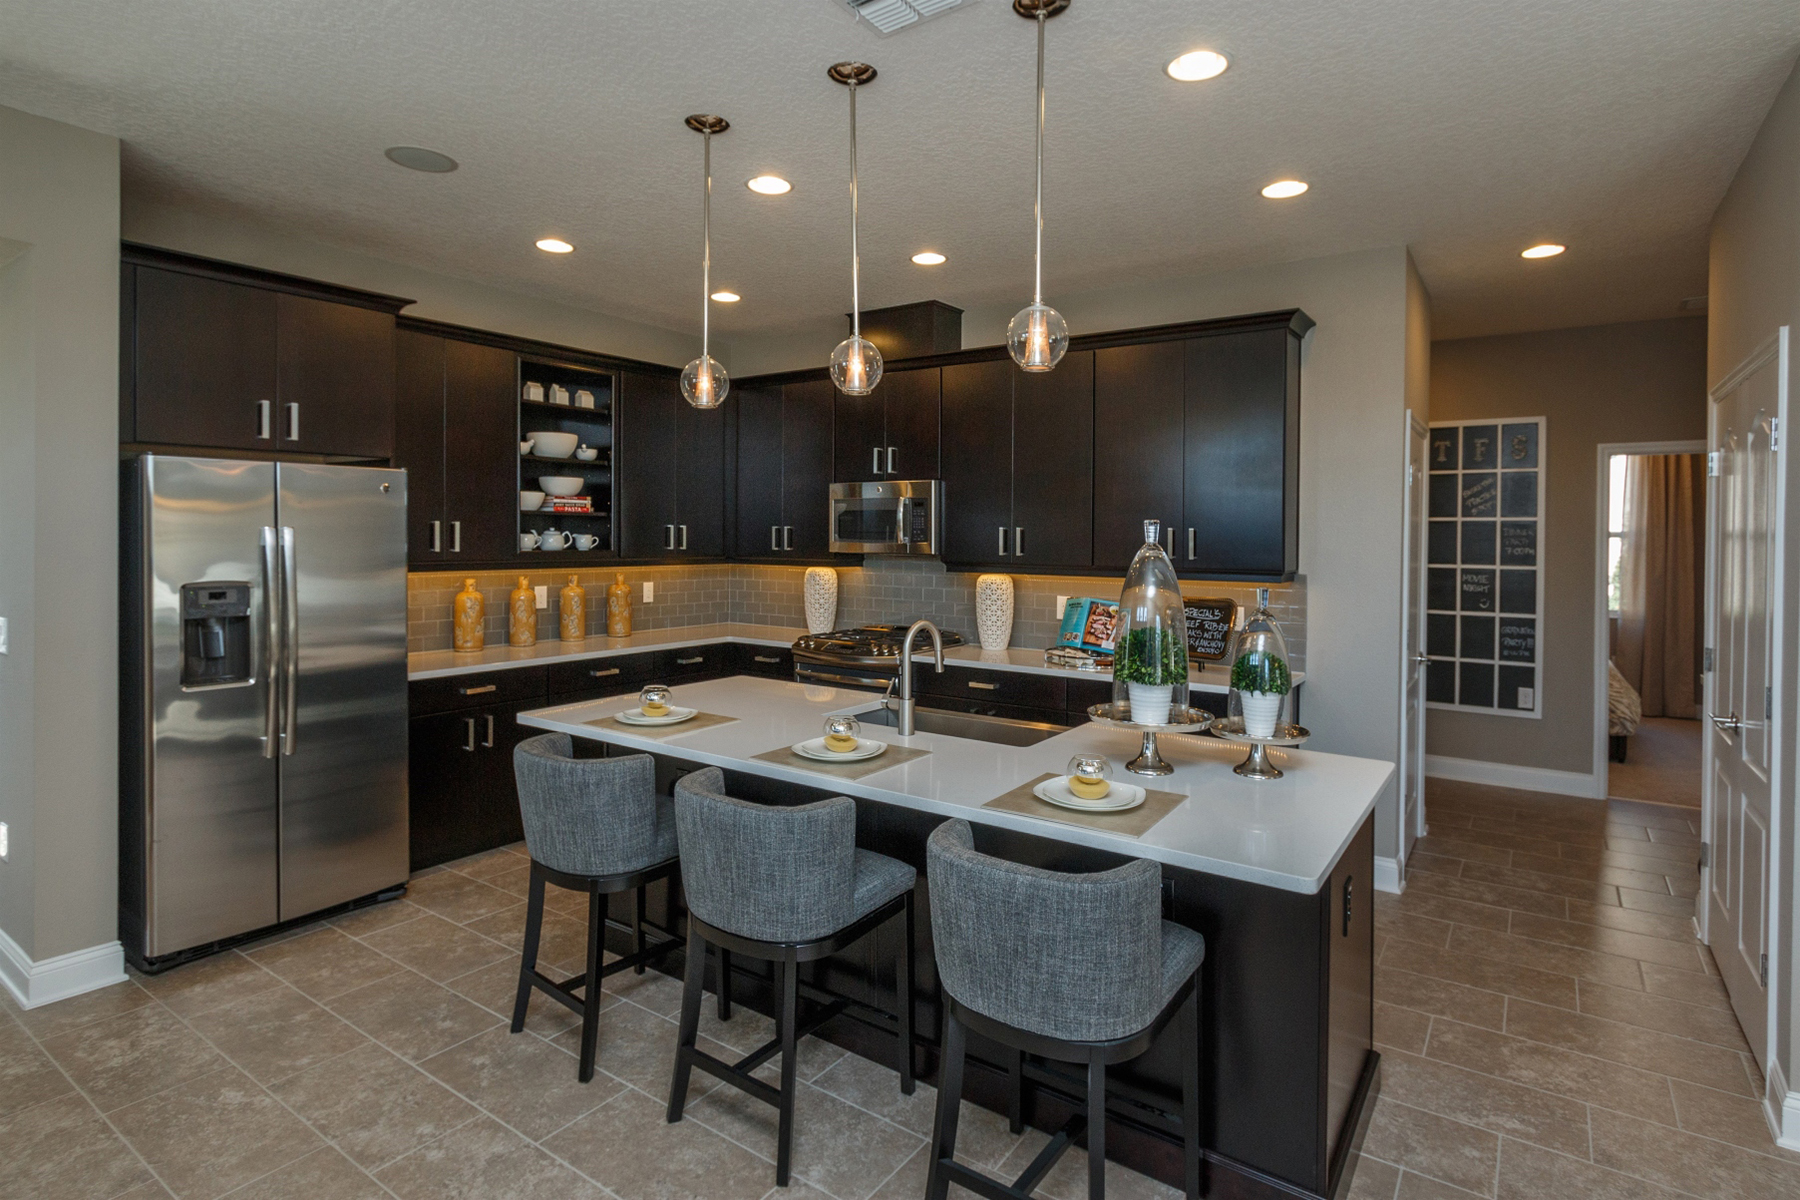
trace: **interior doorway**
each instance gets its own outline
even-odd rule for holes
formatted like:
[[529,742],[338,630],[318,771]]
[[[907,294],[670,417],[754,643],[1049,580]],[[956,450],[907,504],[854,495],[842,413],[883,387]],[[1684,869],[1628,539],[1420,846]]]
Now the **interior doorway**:
[[1707,491],[1705,442],[1605,444],[1599,448],[1599,473],[1596,605],[1595,772],[1606,780],[1608,796],[1699,808],[1702,800],[1702,733]]

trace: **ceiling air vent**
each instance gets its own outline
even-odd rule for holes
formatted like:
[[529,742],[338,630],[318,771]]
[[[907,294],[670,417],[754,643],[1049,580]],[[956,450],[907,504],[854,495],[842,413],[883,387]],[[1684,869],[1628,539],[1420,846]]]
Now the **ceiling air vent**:
[[878,34],[885,35],[899,30],[962,5],[967,0],[839,0],[843,5],[873,28]]

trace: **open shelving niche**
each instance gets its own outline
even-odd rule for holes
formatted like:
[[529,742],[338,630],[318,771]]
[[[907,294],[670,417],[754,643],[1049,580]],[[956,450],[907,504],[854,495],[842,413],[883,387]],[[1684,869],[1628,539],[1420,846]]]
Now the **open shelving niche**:
[[[518,490],[539,490],[538,477],[552,475],[581,476],[585,481],[581,492],[593,500],[592,513],[519,512],[519,533],[549,530],[597,535],[601,540],[592,550],[522,551],[522,556],[542,557],[546,563],[574,565],[616,552],[612,458],[613,438],[613,404],[618,383],[612,373],[555,361],[520,356],[517,389],[519,408],[518,443],[540,432],[576,433],[581,443],[600,452],[592,462],[519,454]],[[555,384],[568,390],[572,403],[562,405],[525,399],[527,384],[540,384],[547,398]],[[595,399],[592,409],[573,404],[577,391],[589,391]]]

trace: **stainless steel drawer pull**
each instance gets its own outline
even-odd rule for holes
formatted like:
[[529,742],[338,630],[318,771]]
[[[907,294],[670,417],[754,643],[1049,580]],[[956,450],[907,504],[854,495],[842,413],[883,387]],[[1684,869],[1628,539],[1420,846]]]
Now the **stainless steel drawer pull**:
[[1007,556],[1007,528],[1001,525],[998,529],[998,555],[1002,557]]
[[462,522],[458,521],[450,522],[452,534],[452,538],[451,551],[460,553],[462,549],[461,544],[461,528]]
[[601,678],[619,675],[621,673],[619,668],[609,668],[607,669],[592,669],[588,672],[591,677],[597,678]]
[[1013,552],[1014,556],[1023,556],[1023,527],[1015,527],[1014,531]]
[[442,522],[438,520],[429,521],[430,537],[430,550],[435,553],[442,551]]
[[754,655],[752,660],[758,663],[773,664],[779,664],[782,660],[776,656]]
[[1192,560],[1197,557],[1197,529],[1194,527],[1187,527],[1187,559]]
[[466,729],[466,740],[462,748],[468,752],[473,752],[476,748],[476,731],[474,718],[464,718]]
[[780,527],[776,525],[770,525],[770,547],[772,551],[780,550]]
[[896,447],[890,446],[887,447],[886,462],[886,467],[887,473],[891,475],[896,473],[895,466],[895,459]]
[[460,695],[469,696],[491,693],[497,691],[497,685],[490,685],[466,686],[458,688]]
[[286,405],[288,416],[288,430],[287,439],[291,441],[300,441],[300,405],[296,402],[291,402]]
[[486,739],[482,744],[484,748],[493,748],[495,745],[495,719],[491,714],[486,717]]
[[676,658],[677,665],[690,665],[701,664],[705,662],[705,657],[703,655],[686,658]]
[[688,527],[685,523],[678,527],[680,536],[679,549],[685,552],[688,548]]
[[793,550],[792,540],[793,530],[793,526],[784,526],[782,539],[783,543],[782,548],[785,550]]
[[671,550],[675,549],[675,525],[665,525],[665,536],[663,546],[664,549]]
[[967,686],[974,689],[987,690],[999,690],[1000,685],[993,683],[970,680]]
[[881,446],[873,447],[872,474],[878,475],[882,473],[881,462]]
[[272,402],[268,400],[257,401],[258,419],[258,429],[257,438],[262,441],[271,439]]

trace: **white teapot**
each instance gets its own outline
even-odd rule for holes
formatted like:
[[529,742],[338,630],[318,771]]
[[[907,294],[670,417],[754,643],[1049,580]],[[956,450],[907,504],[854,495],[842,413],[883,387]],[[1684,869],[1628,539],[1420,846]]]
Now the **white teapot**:
[[571,541],[570,534],[551,529],[544,529],[539,536],[539,548],[546,551],[557,551],[567,549]]

